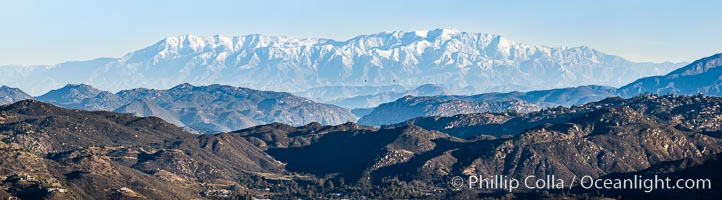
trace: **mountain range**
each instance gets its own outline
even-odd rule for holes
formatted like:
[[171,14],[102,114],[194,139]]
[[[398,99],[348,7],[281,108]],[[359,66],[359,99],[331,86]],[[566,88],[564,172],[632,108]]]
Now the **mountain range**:
[[[416,117],[435,116],[452,116],[458,114],[477,113],[481,110],[465,109],[460,109],[448,106],[446,102],[453,102],[459,106],[461,101],[466,104],[516,101],[536,106],[537,109],[550,107],[579,105],[615,96],[630,97],[646,93],[688,95],[701,94],[717,96],[721,96],[720,89],[722,85],[722,54],[718,54],[696,61],[662,76],[645,77],[623,86],[619,89],[612,87],[594,85],[525,92],[491,93],[485,93],[474,95],[448,95],[413,97],[409,96],[392,102],[382,104],[371,110],[364,110],[359,122],[361,124],[380,126],[378,125],[399,123]],[[526,109],[532,111],[536,109]]]
[[[188,35],[166,38],[152,45],[116,58],[105,58],[40,66],[0,66],[0,86],[0,93],[0,199],[476,199],[487,198],[510,199],[721,199],[721,188],[642,191],[630,190],[593,190],[568,185],[581,177],[616,178],[638,175],[721,181],[722,153],[722,53],[688,63],[636,63],[586,47],[551,47],[522,44],[494,34],[464,32],[448,28],[423,31],[398,31],[360,35],[344,41],[310,38],[304,39],[258,35],[208,37]],[[563,180],[565,190],[520,188],[516,191],[457,188],[454,184],[455,177],[496,175],[524,180],[530,175]]]
[[[704,94],[719,95],[716,88],[720,88],[722,72],[717,70],[720,66],[720,54],[696,61],[664,76],[656,76],[640,79],[619,89],[611,87],[594,85],[525,92],[485,93],[474,95],[448,95],[455,93],[440,85],[426,84],[405,92],[394,92],[402,88],[396,87],[379,88],[375,87],[358,88],[340,87],[328,90],[309,90],[306,94],[325,94],[341,88],[369,93],[382,92],[377,94],[338,99],[327,103],[358,109],[351,113],[346,109],[313,102],[287,93],[267,92],[229,86],[214,85],[198,87],[186,83],[167,90],[161,90],[140,88],[113,93],[99,90],[84,84],[66,86],[37,97],[41,101],[70,108],[89,110],[103,110],[134,114],[138,116],[156,116],[174,124],[204,133],[230,131],[262,124],[276,122],[300,125],[315,121],[325,124],[339,124],[357,119],[360,124],[377,126],[398,123],[417,117],[432,116],[448,116],[484,112],[505,112],[509,110],[528,112],[550,107],[578,105],[613,96],[629,96],[643,93]],[[16,88],[2,87],[0,91],[4,103],[10,103],[33,97]],[[217,102],[215,106],[208,106],[201,103],[208,101]],[[328,94],[327,96],[343,96],[344,94]],[[321,114],[310,110],[322,109]]]
[[[0,147],[1,155],[0,170],[5,177],[0,183],[0,197],[6,198],[17,197],[24,199],[198,199],[202,195],[208,198],[224,194],[215,192],[217,188],[228,189],[233,187],[229,182],[252,171],[256,173],[277,172],[282,169],[279,163],[251,144],[241,140],[227,141],[212,135],[199,136],[185,131],[156,117],[142,118],[110,112],[93,112],[67,109],[34,100],[26,100],[0,107]],[[212,182],[217,185],[209,186],[204,182]],[[234,191],[235,196],[243,195]]]
[[[12,85],[22,83],[21,89],[35,96],[68,83],[86,83],[110,92],[134,88],[167,88],[184,83],[199,85],[220,84],[275,91],[303,92],[313,88],[354,87],[392,87],[396,85],[412,88],[425,84],[438,84],[456,91],[475,93],[495,91],[524,91],[598,84],[618,87],[642,77],[667,73],[683,64],[679,63],[636,63],[586,47],[551,47],[522,44],[494,34],[464,32],[453,29],[436,29],[425,31],[396,31],[357,36],[345,41],[338,41],[327,39],[303,39],[258,35],[228,37],[219,35],[208,37],[188,35],[166,38],[150,46],[126,54],[119,58],[102,58],[86,61],[67,62],[54,65],[30,66],[0,66],[0,85]],[[311,99],[323,101],[338,99],[339,95],[329,96],[305,96]],[[350,94],[341,96],[347,98],[362,95],[349,90]],[[336,94],[344,92],[337,91],[324,94]]]
[[[454,92],[440,85],[426,84],[404,92],[396,92],[400,87],[369,87],[363,88],[343,87],[327,90],[309,90],[306,94],[323,94],[340,90],[352,90],[372,94],[377,92],[381,93],[334,100],[328,103],[357,109],[352,113],[346,109],[317,103],[287,93],[267,92],[229,86],[216,85],[196,87],[186,83],[167,90],[161,90],[140,88],[113,93],[99,90],[85,84],[69,85],[37,97],[42,101],[65,107],[88,110],[103,110],[134,114],[138,116],[157,116],[167,121],[195,132],[208,133],[230,131],[262,124],[277,122],[299,125],[315,121],[325,124],[339,124],[349,121],[355,122],[359,118],[358,123],[375,126],[398,123],[418,117],[431,116],[448,116],[484,112],[505,112],[509,110],[528,112],[548,107],[578,105],[613,96],[629,96],[643,93],[704,94],[717,95],[721,84],[722,71],[718,71],[722,53],[693,62],[664,76],[656,76],[640,79],[619,89],[605,86],[584,86],[527,92],[487,93],[466,96],[460,95],[448,95]],[[3,86],[0,90],[1,103],[10,103],[31,97],[19,89]],[[207,106],[200,103],[209,100],[221,103],[215,106]],[[326,109],[320,114],[309,111],[314,109]],[[295,103],[285,106],[283,98]],[[337,98],[345,94],[328,94]],[[272,110],[263,106],[274,105]],[[192,92],[205,94],[194,96]],[[258,98],[250,93],[259,93]],[[310,103],[302,106],[301,102]],[[182,88],[196,88],[188,90]],[[189,100],[185,97],[197,99]]]
[[722,96],[722,54],[715,54],[715,55],[698,60],[684,67],[675,70],[663,76],[655,76],[643,78],[633,82],[620,88],[620,95],[627,97],[645,93],[667,94],[667,93],[692,95],[700,93],[708,95]]
[[[30,199],[153,199],[178,198],[183,199],[329,197],[360,198],[428,198],[461,199],[489,197],[546,198],[585,198],[603,195],[614,195],[632,198],[671,198],[690,197],[715,200],[721,193],[717,189],[642,193],[626,191],[599,191],[580,189],[557,191],[520,190],[516,194],[452,189],[448,180],[455,176],[498,175],[521,178],[530,174],[541,177],[552,175],[567,182],[579,174],[597,177],[617,177],[638,174],[659,174],[681,178],[709,178],[714,182],[722,180],[716,174],[722,152],[722,98],[702,95],[691,96],[644,94],[628,98],[618,97],[622,89],[595,85],[526,92],[489,93],[473,95],[405,96],[391,103],[382,104],[358,121],[375,127],[348,122],[335,121],[335,125],[322,125],[316,117],[353,116],[348,109],[319,103],[287,93],[268,92],[222,85],[197,86],[182,84],[166,90],[137,88],[113,93],[80,84],[63,87],[34,98],[17,89],[3,86],[0,96],[15,102],[0,107],[0,170],[6,176],[0,183],[0,197]],[[677,83],[676,72],[700,71],[692,76],[697,79],[720,77],[715,69],[720,65],[715,56],[694,62],[659,79]],[[219,114],[229,112],[265,120],[262,125],[218,134],[194,134],[205,129],[230,128]],[[697,89],[686,87],[690,91],[703,93],[718,86],[716,81],[691,82]],[[443,86],[426,85],[418,91],[445,91]],[[658,91],[673,84],[658,84],[645,87],[648,91]],[[272,122],[285,119],[307,125],[290,125]],[[82,110],[112,110],[91,112]],[[157,117],[137,117],[150,114]],[[621,88],[630,88],[634,83]]]
[[378,107],[373,109],[370,113],[358,119],[360,124],[377,126],[387,124],[399,123],[416,117],[425,116],[451,116],[459,114],[512,111],[517,112],[529,112],[539,110],[539,106],[518,100],[494,101],[495,102],[481,101],[471,101],[431,96],[416,97],[410,96],[406,96],[393,102],[383,104]]
[[407,91],[407,88],[400,85],[390,85],[386,86],[339,86],[317,87],[306,90],[301,92],[292,93],[296,95],[309,98],[313,98],[313,100],[322,102],[337,101],[347,98],[351,98],[359,96],[371,96],[384,93],[395,93]]
[[[356,198],[425,198],[462,199],[486,197],[493,195],[482,190],[457,190],[450,186],[449,179],[454,176],[497,175],[520,178],[531,174],[542,177],[552,174],[568,183],[574,175],[583,174],[595,177],[612,176],[627,173],[645,173],[659,168],[671,176],[683,176],[693,170],[705,170],[698,173],[714,173],[722,147],[721,97],[660,95],[645,95],[627,99],[615,97],[575,107],[560,107],[527,114],[508,113],[509,120],[491,123],[515,128],[515,132],[506,137],[480,136],[464,139],[453,136],[454,129],[436,129],[432,126],[408,124],[378,129],[353,123],[330,126],[313,123],[298,127],[274,123],[226,133],[195,135],[155,117],[143,117],[102,111],[94,112],[67,109],[34,100],[25,100],[0,107],[0,142],[1,172],[8,174],[0,183],[0,197],[28,199],[78,199],[207,198],[288,198],[295,197],[318,198],[333,197]],[[549,198],[582,198],[601,194],[582,190],[556,194],[552,190],[542,193]],[[676,195],[692,195],[705,199],[716,198],[719,190],[681,190]],[[542,191],[521,190],[506,196],[522,198]],[[666,197],[639,192],[634,194],[639,198]],[[456,128],[468,126],[462,122]],[[684,160],[695,160],[685,165]]]
[[362,108],[372,108],[377,106],[383,103],[391,102],[405,96],[430,96],[451,95],[455,93],[444,87],[439,85],[429,84],[425,84],[410,90],[402,91],[394,91],[380,92],[375,94],[367,95],[361,95],[349,98],[342,98],[331,101],[327,101],[327,103],[353,109]]
[[356,116],[347,109],[336,106],[318,103],[305,98],[295,96],[287,93],[262,91],[222,85],[196,86],[188,84],[182,84],[166,90],[138,88],[113,93],[96,89],[91,86],[83,84],[75,85],[69,84],[63,87],[49,92],[35,99],[67,108],[87,110],[99,110],[133,114],[137,116],[155,116],[181,127],[185,127],[203,133],[212,133],[230,131],[275,122],[299,125],[315,122],[333,125],[357,120]]
[[[399,99],[393,102],[382,104],[366,114],[359,119],[360,124],[377,126],[387,124],[393,124],[406,121],[417,117],[432,116],[451,116],[461,114],[516,111],[517,112],[529,112],[548,107],[565,106],[577,105],[600,100],[607,97],[616,96],[616,88],[601,86],[580,86],[580,87],[533,91],[529,92],[491,93],[486,93],[468,96],[451,95],[431,96],[422,96],[420,97],[408,96]],[[504,105],[495,109],[486,109],[482,106],[472,106],[477,104],[500,105]]]

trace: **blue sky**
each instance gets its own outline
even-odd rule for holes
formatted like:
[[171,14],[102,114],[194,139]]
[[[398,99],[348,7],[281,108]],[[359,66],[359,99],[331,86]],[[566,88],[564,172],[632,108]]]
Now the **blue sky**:
[[552,46],[589,46],[610,54],[618,55],[636,61],[690,61],[722,51],[721,1],[637,1],[633,0],[587,1],[574,0],[526,1],[464,1],[456,0],[434,1],[367,0],[351,1],[337,0],[281,1],[277,0],[245,1],[126,0],[122,1],[90,0],[39,1],[33,0],[0,0],[0,64],[50,64],[74,60],[85,60],[101,57],[117,57],[152,44],[166,37],[185,34],[206,35],[243,35],[255,33],[283,36],[327,38],[345,40],[355,35],[397,30],[411,31],[438,28],[454,28],[468,32],[481,32],[501,34],[513,40],[530,44]]

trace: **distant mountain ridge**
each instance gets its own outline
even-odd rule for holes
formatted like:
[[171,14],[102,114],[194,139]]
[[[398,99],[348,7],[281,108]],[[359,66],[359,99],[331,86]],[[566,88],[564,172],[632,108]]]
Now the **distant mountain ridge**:
[[[354,113],[359,115],[361,124],[374,125],[394,124],[417,117],[432,116],[447,116],[483,112],[505,112],[509,110],[528,112],[547,107],[579,105],[617,95],[626,96],[648,92],[662,94],[695,94],[720,95],[719,91],[722,81],[722,53],[707,58],[701,59],[674,71],[665,76],[657,76],[640,79],[619,89],[611,87],[593,85],[526,92],[486,93],[466,96],[458,95],[443,95],[451,93],[442,85],[427,84],[403,93],[391,92],[338,100],[330,103],[352,108],[356,105],[373,105],[387,101],[392,101],[399,95],[431,95],[428,97],[420,97],[406,96],[388,104],[395,106],[380,106],[374,109],[356,109]],[[157,116],[177,125],[193,127],[202,130],[228,131],[273,122],[284,122],[296,125],[317,121],[327,124],[339,124],[348,121],[355,121],[356,116],[341,108],[332,108],[331,115],[319,117],[307,111],[316,109],[312,106],[303,108],[304,112],[294,114],[282,115],[275,113],[273,117],[265,116],[269,110],[261,111],[262,115],[255,115],[250,112],[238,113],[219,110],[213,111],[224,113],[219,116],[212,114],[197,115],[199,111],[187,111],[197,109],[205,109],[201,103],[182,108],[173,107],[177,102],[167,95],[173,95],[164,90],[142,89],[125,90],[115,94],[105,91],[98,90],[88,85],[78,84],[51,91],[37,99],[66,107],[89,110],[106,110],[127,113],[133,113],[139,116]],[[342,96],[347,94],[334,92],[349,90],[369,92],[394,91],[400,89],[396,87],[345,87],[341,86],[328,90],[323,89],[308,93],[322,95],[329,91],[331,96]],[[9,103],[31,97],[18,89],[3,87],[0,94]],[[193,86],[189,84],[183,84],[173,88],[179,89]],[[207,94],[212,98],[217,98],[221,93]],[[306,117],[295,118],[298,114]],[[145,96],[150,96],[153,100],[148,100]],[[264,102],[256,102],[258,107]],[[280,109],[286,111],[294,107]],[[247,118],[249,114],[256,117]],[[179,92],[175,95],[185,95]]]
[[632,96],[644,93],[648,93],[665,94],[669,93],[683,95],[693,95],[698,93],[702,93],[708,95],[722,96],[722,53],[698,60],[686,66],[682,67],[662,76],[655,76],[643,78],[624,86],[619,89],[619,93],[623,96]]
[[17,88],[15,88],[4,86],[0,86],[0,105],[8,104],[27,99],[31,99],[34,98],[23,91]]
[[327,101],[327,103],[344,107],[349,108],[370,108],[375,107],[383,103],[391,102],[402,97],[410,95],[413,96],[429,96],[448,95],[452,95],[453,93],[444,87],[439,85],[431,84],[425,84],[420,86],[413,89],[401,92],[392,91],[388,92],[383,92],[371,95],[364,95],[348,98],[344,98],[338,99],[331,101]]
[[382,104],[366,115],[360,118],[358,123],[364,125],[370,125],[377,126],[402,122],[416,117],[427,116],[450,116],[461,114],[493,112],[497,113],[510,111],[521,112],[529,112],[539,110],[539,106],[519,100],[487,101],[472,101],[450,98],[431,96],[416,97],[410,96],[406,96],[393,102]]
[[[441,112],[446,114],[442,115],[426,112],[424,110],[444,110],[444,105],[437,102],[452,100],[464,102],[486,102],[519,101],[543,108],[548,107],[580,105],[610,97],[617,96],[629,97],[646,93],[659,94],[693,95],[700,94],[715,96],[722,96],[722,54],[715,55],[697,60],[690,64],[675,70],[664,76],[653,76],[639,79],[618,89],[613,87],[592,85],[567,88],[562,88],[547,90],[539,90],[527,92],[491,93],[485,93],[474,95],[445,95],[430,97],[406,97],[406,100],[399,100],[381,105],[371,111],[366,110],[358,113],[366,114],[358,121],[362,124],[373,125],[391,124],[418,117],[433,116],[450,116],[456,114],[466,114],[470,112],[458,112],[451,109]],[[398,114],[391,114],[403,109],[408,113],[400,119]],[[421,109],[411,104],[419,104],[419,101],[429,102]]]
[[333,86],[319,87],[313,88],[300,92],[294,92],[293,94],[311,99],[317,101],[327,102],[332,101],[336,101],[342,99],[361,96],[375,95],[383,93],[396,92],[402,92],[408,89],[404,87],[399,85],[388,85],[386,86]]
[[[83,100],[95,97],[103,91],[101,91],[89,85],[83,84],[79,84],[75,85],[69,84],[64,87],[50,91],[44,95],[38,96],[38,100],[53,104],[58,105],[65,107],[78,108],[82,108]],[[94,110],[89,108],[86,110]]]
[[[584,86],[526,92],[494,93],[486,93],[466,96],[462,95],[445,95],[420,97],[408,96],[389,103],[384,103],[373,109],[369,114],[362,116],[359,120],[360,124],[377,126],[387,124],[392,124],[401,122],[418,117],[433,116],[451,116],[461,114],[516,111],[517,112],[529,112],[548,107],[578,105],[600,100],[612,96],[616,96],[616,88],[604,86]],[[482,104],[497,105],[501,106],[494,109],[479,109],[472,105]]]
[[276,122],[299,125],[315,122],[332,125],[353,121],[357,119],[348,109],[326,104],[317,103],[302,97],[297,97],[287,93],[263,91],[222,85],[196,86],[188,84],[182,84],[166,90],[162,90],[139,88],[112,93],[96,89],[91,86],[83,84],[69,84],[62,88],[51,91],[36,98],[39,100],[68,108],[87,110],[96,110],[113,111],[123,113],[131,113],[137,116],[155,116],[182,127],[186,126],[198,130],[212,130],[216,132],[231,131],[258,125]]
[[[673,63],[635,63],[616,56],[608,55],[588,47],[563,47],[555,48],[522,44],[494,34],[464,32],[453,29],[436,29],[425,31],[397,31],[358,36],[345,41],[252,35],[232,37],[218,36],[205,37],[189,35],[166,38],[152,45],[117,58],[103,58],[87,61],[68,62],[49,66],[0,66],[0,85],[24,83],[22,89],[31,94],[39,94],[61,86],[66,83],[84,83],[109,91],[116,91],[132,88],[168,88],[185,82],[199,85],[221,84],[275,91],[300,92],[313,88],[332,86],[376,86],[399,85],[410,88],[425,84],[437,84],[457,90],[468,90],[473,93],[516,90],[525,91],[595,84],[619,86],[641,77],[666,73],[681,65]],[[344,98],[359,96],[355,93]]]

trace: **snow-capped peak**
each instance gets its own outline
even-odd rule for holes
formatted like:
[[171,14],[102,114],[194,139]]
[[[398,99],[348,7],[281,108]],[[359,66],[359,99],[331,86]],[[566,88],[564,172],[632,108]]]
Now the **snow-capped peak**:
[[210,45],[219,44],[219,41],[213,41],[214,37],[209,38],[191,35],[182,35],[184,36],[170,37],[165,39],[162,43],[165,49],[191,49],[197,51],[203,50],[206,46]]
[[412,32],[417,36],[419,37],[426,38],[428,34],[429,31],[427,30],[420,30]]
[[445,41],[443,40],[448,40],[457,35],[461,32],[455,29],[436,29],[434,30],[428,31],[426,35],[427,40],[440,40]]
[[[80,70],[65,73],[75,75],[68,78],[57,75],[52,82],[64,83],[71,82],[93,84],[108,90],[118,90],[136,87],[165,88],[186,82],[198,85],[211,84],[224,84],[276,91],[296,91],[325,86],[400,85],[410,87],[431,83],[475,88],[480,91],[498,91],[493,88],[540,89],[595,84],[602,84],[615,86],[630,82],[639,77],[664,73],[680,65],[649,65],[663,68],[643,67],[615,56],[607,55],[587,47],[561,48],[527,45],[493,34],[464,32],[454,29],[434,29],[415,31],[396,31],[357,36],[344,41],[325,39],[266,36],[258,34],[231,37],[218,35],[210,36],[184,35],[166,38],[155,44],[140,50],[127,54],[123,58],[60,64],[52,70],[59,70],[65,66],[83,66],[68,69],[85,69],[89,74],[77,75]],[[3,79],[18,82],[33,82],[8,77]],[[45,84],[37,88],[59,87]],[[37,68],[38,72],[48,68]]]

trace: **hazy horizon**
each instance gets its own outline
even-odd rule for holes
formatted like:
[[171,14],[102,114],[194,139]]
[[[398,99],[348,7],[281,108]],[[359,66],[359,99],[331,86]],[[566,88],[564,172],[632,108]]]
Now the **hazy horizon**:
[[713,19],[722,18],[722,13],[716,11],[722,4],[716,1],[678,2],[634,1],[579,2],[575,1],[529,2],[525,1],[501,2],[475,2],[454,1],[442,4],[427,2],[339,1],[308,1],[304,2],[268,1],[257,2],[211,1],[199,3],[188,1],[152,1],[102,2],[80,0],[69,2],[41,1],[4,2],[0,10],[0,23],[5,31],[0,33],[0,65],[18,64],[22,65],[55,64],[67,61],[78,61],[106,57],[117,58],[129,52],[146,47],[166,37],[189,34],[205,36],[218,35],[234,36],[257,34],[303,38],[325,38],[343,41],[355,36],[396,30],[409,31],[443,28],[453,28],[461,31],[499,34],[517,42],[554,47],[565,46],[587,46],[637,62],[690,62],[719,52],[722,42],[717,35],[722,29]]

